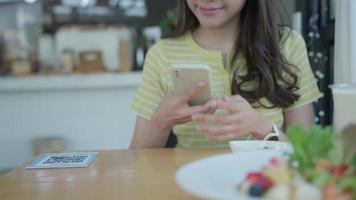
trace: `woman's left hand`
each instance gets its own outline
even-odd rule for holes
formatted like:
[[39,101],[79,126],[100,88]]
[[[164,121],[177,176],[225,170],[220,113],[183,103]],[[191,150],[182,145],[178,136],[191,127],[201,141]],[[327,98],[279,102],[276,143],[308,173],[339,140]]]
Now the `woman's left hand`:
[[209,140],[213,140],[224,141],[232,140],[245,135],[249,134],[253,134],[255,138],[260,140],[263,139],[266,134],[272,131],[272,123],[255,110],[251,106],[244,98],[239,95],[235,95],[230,97],[224,97],[223,100],[218,103],[218,108],[228,110],[228,115],[210,114],[198,114],[192,116],[193,121],[199,122],[201,124],[196,127],[198,131],[206,135]]

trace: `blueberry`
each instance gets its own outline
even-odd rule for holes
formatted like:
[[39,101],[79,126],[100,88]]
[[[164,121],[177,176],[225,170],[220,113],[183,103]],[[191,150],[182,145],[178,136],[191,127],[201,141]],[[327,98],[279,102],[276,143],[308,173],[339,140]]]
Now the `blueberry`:
[[249,190],[249,195],[256,197],[261,197],[264,191],[262,187],[263,186],[258,185],[254,184],[256,185],[252,185]]

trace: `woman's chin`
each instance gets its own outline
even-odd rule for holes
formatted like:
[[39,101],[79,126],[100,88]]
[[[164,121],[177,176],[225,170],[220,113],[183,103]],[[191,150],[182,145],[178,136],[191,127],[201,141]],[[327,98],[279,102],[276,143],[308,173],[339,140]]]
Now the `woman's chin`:
[[209,20],[211,21],[205,20],[207,21],[201,21],[200,24],[201,27],[212,29],[221,27],[221,25],[222,27],[224,23],[223,23],[219,21]]

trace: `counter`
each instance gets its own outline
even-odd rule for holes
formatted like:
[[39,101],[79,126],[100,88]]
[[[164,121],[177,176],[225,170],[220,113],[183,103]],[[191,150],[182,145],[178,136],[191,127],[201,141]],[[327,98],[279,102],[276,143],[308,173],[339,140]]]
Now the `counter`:
[[141,73],[128,73],[124,74],[101,74],[81,75],[77,74],[62,76],[58,75],[48,76],[0,77],[0,170],[13,167],[33,158],[32,139],[40,137],[61,137],[65,139],[68,150],[103,149],[124,149],[128,147],[132,136],[136,115],[129,107],[139,83]]

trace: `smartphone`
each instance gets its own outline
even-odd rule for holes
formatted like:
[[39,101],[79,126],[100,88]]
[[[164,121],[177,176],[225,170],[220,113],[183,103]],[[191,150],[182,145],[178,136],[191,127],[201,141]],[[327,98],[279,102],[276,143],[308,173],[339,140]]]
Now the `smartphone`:
[[187,104],[191,106],[202,105],[211,100],[210,74],[210,69],[208,65],[202,64],[174,64],[171,69],[171,73],[173,84],[174,90],[177,96],[181,96],[185,94],[196,84],[200,81],[204,81],[207,85],[195,96]]

